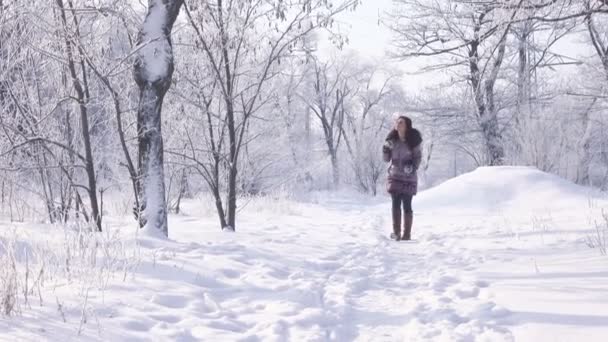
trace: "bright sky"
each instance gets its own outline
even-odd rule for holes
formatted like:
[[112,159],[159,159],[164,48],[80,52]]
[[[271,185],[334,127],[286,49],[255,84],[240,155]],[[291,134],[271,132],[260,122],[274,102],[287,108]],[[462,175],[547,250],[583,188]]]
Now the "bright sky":
[[[363,4],[359,5],[355,11],[342,12],[336,19],[340,22],[339,28],[341,32],[347,34],[349,42],[343,51],[347,53],[354,50],[361,56],[375,58],[383,58],[390,43],[390,32],[380,21],[386,17],[386,9],[391,7],[392,0],[363,0]],[[319,43],[319,48],[322,55],[329,55],[336,52],[335,47],[327,40],[321,39]],[[337,30],[334,26],[333,30]]]
[[[354,51],[362,57],[380,61],[387,63],[406,72],[403,83],[404,88],[413,94],[423,92],[425,87],[437,84],[438,81],[446,81],[449,77],[444,73],[436,72],[432,74],[415,74],[427,61],[423,58],[414,58],[403,61],[389,60],[386,56],[391,47],[391,32],[380,22],[387,19],[393,5],[393,0],[363,0],[362,4],[357,7],[356,11],[343,13],[337,18],[343,23],[342,27],[348,34],[349,43],[341,53],[348,53]],[[572,36],[559,42],[552,48],[561,54],[584,60],[590,56],[594,56],[594,52],[586,41],[588,38],[584,35]],[[322,40],[319,45],[321,56],[328,56],[338,51],[328,41]],[[555,69],[555,75],[550,76],[557,79],[572,72],[572,68],[562,68]]]
[[364,0],[362,4],[358,6],[356,11],[344,14],[344,20],[348,23],[347,26],[349,30],[349,47],[366,56],[383,57],[390,44],[390,32],[380,21],[385,19],[387,16],[386,12],[392,7],[392,0]]
[[348,53],[355,52],[363,58],[390,65],[407,73],[404,77],[403,84],[404,88],[413,93],[418,93],[428,86],[434,83],[437,79],[437,75],[413,75],[425,62],[421,59],[410,59],[406,61],[399,61],[391,60],[387,57],[387,53],[391,48],[391,32],[382,22],[386,20],[393,5],[391,0],[363,0],[362,4],[357,7],[356,11],[347,12],[340,15],[338,20],[343,23],[342,28],[348,36],[349,44],[340,52],[326,40],[322,40],[319,45],[321,55],[329,56],[334,53]]

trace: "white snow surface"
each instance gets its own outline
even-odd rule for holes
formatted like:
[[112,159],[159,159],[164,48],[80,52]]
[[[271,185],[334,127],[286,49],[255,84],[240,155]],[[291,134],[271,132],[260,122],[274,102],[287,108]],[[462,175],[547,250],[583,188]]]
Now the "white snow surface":
[[[170,241],[136,234],[129,217],[110,217],[106,231],[95,239],[98,252],[95,267],[91,266],[87,238],[71,236],[65,229],[39,224],[18,224],[0,221],[0,237],[5,245],[13,238],[21,266],[24,262],[23,254],[43,250],[54,255],[59,266],[53,278],[29,295],[29,306],[21,302],[20,313],[9,317],[0,315],[0,341],[489,341],[608,341],[608,258],[584,242],[596,231],[602,209],[608,209],[608,200],[601,194],[529,167],[489,167],[476,170],[419,193],[414,202],[413,242],[395,242],[387,238],[391,229],[390,200],[386,195],[374,199],[353,193],[313,193],[300,200],[268,197],[242,201],[236,233],[221,231],[212,204],[206,199],[186,201],[183,214],[169,216]],[[63,249],[72,241],[77,241],[71,249],[70,279],[66,275]]]

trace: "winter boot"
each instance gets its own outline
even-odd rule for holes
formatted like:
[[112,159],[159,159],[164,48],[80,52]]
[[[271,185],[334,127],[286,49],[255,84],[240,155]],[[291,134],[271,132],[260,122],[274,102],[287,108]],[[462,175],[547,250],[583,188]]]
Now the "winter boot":
[[403,235],[402,240],[411,240],[411,230],[413,222],[413,213],[409,212],[411,213],[405,213],[404,218],[404,231]]
[[401,212],[400,208],[395,209],[394,207],[392,210],[393,234],[391,234],[391,238],[393,238],[398,241],[401,239]]

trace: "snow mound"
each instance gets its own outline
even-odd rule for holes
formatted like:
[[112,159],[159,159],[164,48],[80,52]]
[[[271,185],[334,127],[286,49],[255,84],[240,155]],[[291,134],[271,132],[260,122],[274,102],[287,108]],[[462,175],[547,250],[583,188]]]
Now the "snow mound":
[[441,209],[462,210],[502,211],[510,209],[525,210],[545,209],[556,210],[564,210],[588,206],[594,201],[605,199],[605,195],[596,190],[578,185],[552,174],[546,173],[532,167],[510,166],[501,166],[499,167],[480,167],[473,171],[451,179],[435,187],[419,193],[416,199],[416,207],[423,210]]

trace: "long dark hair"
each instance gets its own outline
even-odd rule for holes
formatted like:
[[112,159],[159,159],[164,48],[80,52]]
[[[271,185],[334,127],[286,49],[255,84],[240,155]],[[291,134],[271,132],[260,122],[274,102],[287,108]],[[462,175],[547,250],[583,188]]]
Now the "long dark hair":
[[[405,141],[408,146],[412,149],[420,145],[423,140],[421,134],[417,129],[413,128],[412,121],[409,117],[401,115],[403,116],[399,116],[397,120],[402,119],[405,121],[407,130],[406,131],[406,137]],[[392,129],[387,136],[386,140],[396,141],[399,137],[397,129]]]

